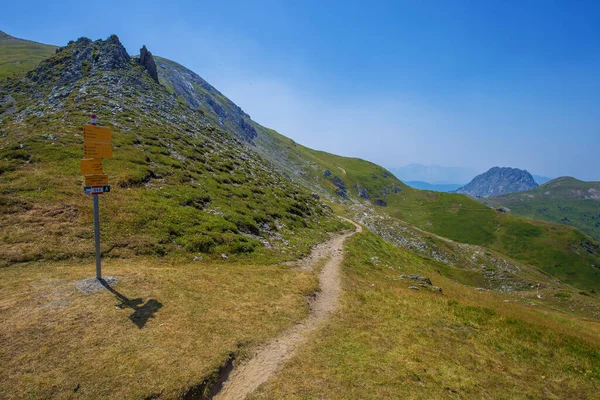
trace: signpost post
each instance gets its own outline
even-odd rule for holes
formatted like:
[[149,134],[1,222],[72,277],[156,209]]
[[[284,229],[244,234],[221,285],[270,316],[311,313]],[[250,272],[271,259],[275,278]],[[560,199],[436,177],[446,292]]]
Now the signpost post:
[[81,172],[85,178],[84,193],[93,195],[94,230],[96,258],[96,277],[99,281],[102,277],[101,270],[100,227],[99,212],[99,200],[98,195],[110,192],[110,187],[108,184],[108,175],[103,174],[102,163],[102,158],[112,158],[112,135],[110,129],[105,127],[98,127],[96,124],[96,114],[91,114],[91,125],[84,125],[84,158],[80,162]]

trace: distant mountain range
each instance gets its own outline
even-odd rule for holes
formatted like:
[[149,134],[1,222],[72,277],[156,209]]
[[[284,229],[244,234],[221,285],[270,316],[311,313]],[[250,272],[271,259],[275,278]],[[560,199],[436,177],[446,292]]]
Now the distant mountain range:
[[475,197],[483,197],[498,196],[503,194],[521,192],[529,190],[538,186],[531,174],[525,170],[507,167],[494,167],[486,172],[477,176],[470,182],[466,185],[458,189],[456,193],[466,194]]
[[406,184],[414,188],[422,190],[428,190],[442,192],[454,192],[462,186],[461,184],[451,184],[453,183],[445,184],[432,184],[427,182],[419,181],[405,181]]
[[448,167],[436,165],[425,165],[412,163],[402,167],[390,168],[389,170],[401,180],[405,182],[424,182],[436,185],[457,184],[461,185],[470,181],[477,173],[474,169],[458,167]]
[[[402,167],[388,168],[398,178],[412,187],[423,190],[430,190],[444,192],[452,192],[469,182],[477,175],[476,169],[457,167],[450,167],[435,165],[424,165],[416,163],[412,163]],[[535,182],[540,185],[551,180],[552,178],[540,175],[532,175]]]

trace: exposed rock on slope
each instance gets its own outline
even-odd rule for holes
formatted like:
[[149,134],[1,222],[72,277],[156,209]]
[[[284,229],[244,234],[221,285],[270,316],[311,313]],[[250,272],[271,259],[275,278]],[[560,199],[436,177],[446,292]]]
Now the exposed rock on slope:
[[457,193],[465,194],[477,197],[483,197],[498,196],[503,194],[520,192],[532,189],[538,186],[530,173],[525,170],[515,168],[503,167],[494,167],[486,172],[475,177],[471,182],[457,190]]
[[250,142],[257,137],[258,133],[250,121],[250,117],[245,112],[197,74],[175,62],[159,57],[155,57],[158,64],[158,75],[162,83],[171,91],[182,97],[192,106],[204,111],[207,117],[221,129],[231,132]]
[[139,62],[146,70],[153,80],[157,83],[159,82],[156,64],[153,57],[151,52],[147,50],[145,44],[140,50]]

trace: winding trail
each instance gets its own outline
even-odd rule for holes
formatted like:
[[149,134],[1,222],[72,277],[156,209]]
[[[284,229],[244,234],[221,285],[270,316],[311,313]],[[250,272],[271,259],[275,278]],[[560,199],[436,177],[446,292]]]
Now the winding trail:
[[307,340],[308,336],[318,328],[320,323],[336,308],[341,290],[340,279],[340,268],[343,257],[343,245],[346,239],[355,233],[362,231],[362,227],[351,220],[345,219],[356,227],[356,231],[338,236],[316,247],[307,258],[300,262],[301,268],[307,268],[308,263],[312,267],[319,259],[331,256],[320,273],[319,277],[320,289],[315,298],[311,303],[309,315],[305,320],[285,331],[282,335],[267,342],[257,350],[251,359],[235,368],[223,385],[222,389],[213,399],[218,400],[242,400],[276,373],[283,362],[290,358],[298,347]]

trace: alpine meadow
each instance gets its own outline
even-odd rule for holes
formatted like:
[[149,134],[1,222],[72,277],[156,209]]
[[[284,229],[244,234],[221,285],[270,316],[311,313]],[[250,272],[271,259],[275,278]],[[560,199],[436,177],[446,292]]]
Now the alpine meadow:
[[[95,40],[83,37],[56,46],[18,38],[0,31],[0,315],[0,399],[593,399],[600,393],[600,184],[562,176],[538,186],[526,170],[495,167],[453,192],[419,190],[400,181],[389,169],[366,160],[314,149],[256,122],[244,110],[195,72],[174,61],[152,53],[152,41],[132,50],[122,34]],[[89,157],[90,138],[83,126],[109,132],[112,155]],[[94,159],[99,170],[92,174],[83,170],[82,159]],[[86,194],[95,186],[102,194]],[[101,278],[93,275],[101,262]]]

